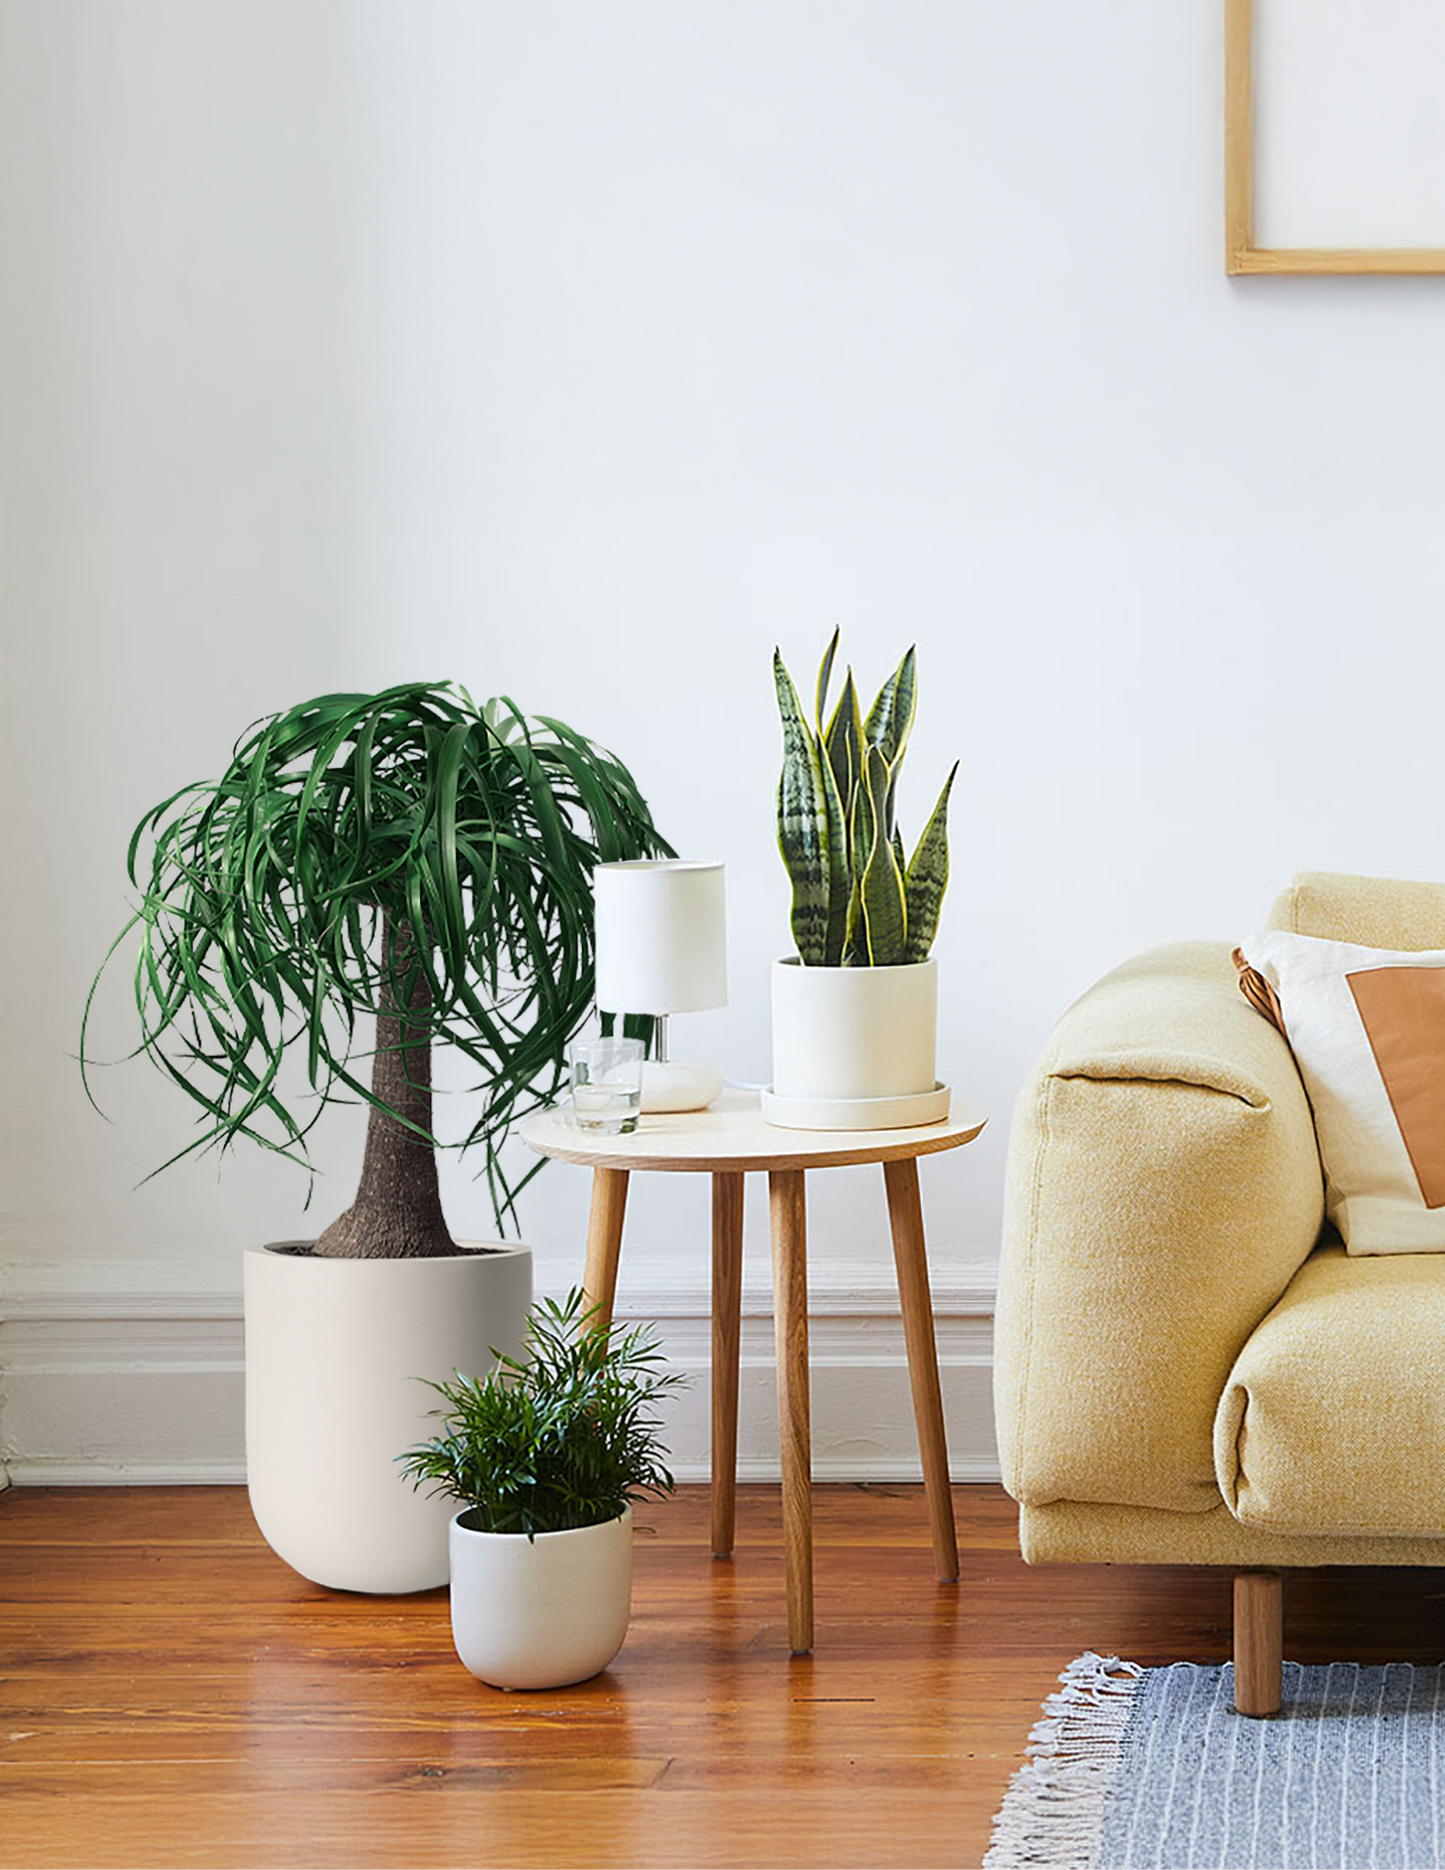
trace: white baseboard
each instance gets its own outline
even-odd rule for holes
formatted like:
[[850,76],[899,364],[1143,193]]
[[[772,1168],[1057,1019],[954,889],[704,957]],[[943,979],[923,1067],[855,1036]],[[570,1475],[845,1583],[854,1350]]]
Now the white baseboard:
[[[9,1278],[0,1324],[0,1471],[15,1485],[226,1484],[243,1482],[243,1347],[239,1297],[229,1292],[177,1288],[171,1276],[110,1267],[102,1281],[72,1278],[62,1291],[37,1271]],[[810,1268],[810,1351],[814,1476],[820,1481],[917,1480],[919,1470],[896,1289],[888,1273],[826,1262]],[[991,1404],[993,1269],[980,1266],[934,1277],[936,1332],[953,1475],[960,1481],[998,1479]],[[692,1379],[668,1411],[667,1438],[677,1479],[696,1482],[708,1476],[710,1323],[707,1289],[655,1280],[619,1299],[619,1315],[656,1318],[669,1359]],[[767,1290],[744,1290],[738,1471],[741,1480],[776,1480],[778,1469],[771,1302]]]

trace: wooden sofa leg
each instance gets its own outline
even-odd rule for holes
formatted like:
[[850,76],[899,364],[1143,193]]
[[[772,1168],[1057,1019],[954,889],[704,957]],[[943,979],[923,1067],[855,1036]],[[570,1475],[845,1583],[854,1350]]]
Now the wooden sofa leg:
[[1236,1712],[1250,1717],[1268,1717],[1280,1712],[1282,1692],[1283,1614],[1283,1581],[1280,1573],[1272,1571],[1248,1571],[1235,1575],[1233,1603],[1234,1637],[1234,1691]]

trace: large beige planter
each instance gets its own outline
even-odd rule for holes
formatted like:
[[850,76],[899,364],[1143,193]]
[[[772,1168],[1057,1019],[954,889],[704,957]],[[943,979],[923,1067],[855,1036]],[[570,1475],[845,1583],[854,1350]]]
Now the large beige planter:
[[415,1491],[396,1458],[436,1432],[430,1413],[440,1402],[427,1382],[488,1373],[495,1349],[516,1356],[523,1348],[532,1287],[531,1253],[524,1247],[463,1244],[453,1257],[410,1260],[324,1259],[271,1247],[248,1248],[244,1256],[247,1473],[251,1504],[258,1526],[274,1551],[303,1576],[331,1588],[381,1594],[408,1593],[444,1585],[449,1574],[448,1529],[455,1503]]
[[488,1533],[467,1527],[465,1510],[451,1520],[451,1618],[455,1646],[464,1665],[480,1679],[507,1690],[563,1687],[590,1678],[608,1665],[622,1646],[630,1616],[632,1512],[629,1506],[619,1518],[598,1525],[537,1535]]
[[940,1120],[948,1114],[949,1093],[936,1082],[937,961],[890,967],[806,967],[793,958],[776,962],[772,971],[773,1082],[762,1103],[768,1121],[803,1128],[894,1128]]

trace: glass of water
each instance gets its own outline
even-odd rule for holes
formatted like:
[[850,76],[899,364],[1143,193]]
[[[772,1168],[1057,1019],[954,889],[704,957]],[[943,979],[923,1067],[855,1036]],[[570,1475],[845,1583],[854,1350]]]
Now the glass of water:
[[612,1037],[577,1040],[568,1049],[571,1068],[573,1121],[580,1130],[604,1134],[623,1134],[635,1131],[640,1113],[644,1048],[640,1040]]

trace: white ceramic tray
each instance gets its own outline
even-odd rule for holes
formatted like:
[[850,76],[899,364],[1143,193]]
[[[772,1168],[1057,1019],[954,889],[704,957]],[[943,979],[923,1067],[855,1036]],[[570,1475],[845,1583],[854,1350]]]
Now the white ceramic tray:
[[946,1120],[950,1112],[951,1088],[939,1082],[929,1091],[910,1095],[878,1098],[830,1099],[780,1097],[767,1087],[760,1094],[761,1113],[767,1123],[784,1128],[825,1131],[894,1129],[923,1126]]

